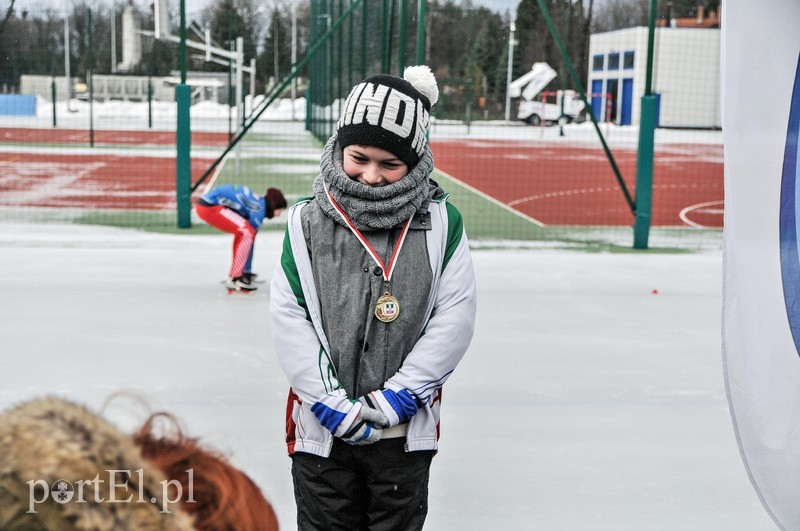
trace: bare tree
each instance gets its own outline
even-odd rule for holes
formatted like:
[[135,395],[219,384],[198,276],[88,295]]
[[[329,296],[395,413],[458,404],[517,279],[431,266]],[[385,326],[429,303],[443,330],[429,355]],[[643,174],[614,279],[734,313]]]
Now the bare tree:
[[649,0],[607,0],[605,3],[598,5],[594,14],[592,21],[592,32],[602,32],[638,26],[644,26],[648,25]]
[[8,8],[2,21],[0,21],[0,36],[2,36],[4,30],[7,24],[9,19],[13,16],[15,0],[11,0]]

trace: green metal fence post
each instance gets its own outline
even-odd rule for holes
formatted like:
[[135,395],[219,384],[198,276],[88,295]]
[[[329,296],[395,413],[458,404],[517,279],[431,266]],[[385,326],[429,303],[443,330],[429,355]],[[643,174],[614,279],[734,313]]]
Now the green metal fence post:
[[[343,92],[345,89],[343,88],[344,74],[344,30],[337,32],[336,36],[337,38],[337,63],[335,64],[335,68],[337,79],[337,90],[336,99],[340,98],[344,98]],[[344,12],[343,5],[343,0],[339,0],[338,4],[337,19]]]
[[426,38],[427,0],[418,0],[417,9],[417,29],[416,52],[416,64],[421,65],[425,64]]
[[154,55],[155,39],[151,45],[149,57],[148,82],[148,128],[152,130],[152,111],[153,89],[152,79],[154,68]]
[[[332,135],[333,129],[332,123],[334,119],[333,110],[333,102],[335,97],[333,80],[334,72],[334,60],[335,42],[336,32],[326,42],[326,77],[325,77],[327,89],[326,94],[326,101],[327,117],[325,121],[325,136],[328,137]],[[326,8],[327,17],[326,20],[326,30],[330,27],[333,21],[333,0],[328,0]]]
[[353,66],[354,56],[353,52],[354,36],[354,17],[350,15],[348,22],[348,38],[347,40],[349,44],[348,49],[348,78],[347,76],[348,84],[347,82],[348,87],[353,87],[354,83],[353,74]]
[[641,112],[637,161],[636,189],[634,235],[633,248],[638,249],[647,249],[651,222],[654,151],[654,140],[657,116],[657,97],[652,94],[652,78],[656,8],[657,0],[650,0],[649,11],[649,25],[646,82],[644,94],[641,100]]
[[385,40],[386,44],[386,64],[383,73],[387,74],[391,73],[394,42],[394,32],[395,10],[395,0],[389,0],[388,19],[388,24],[386,30]]
[[[309,83],[306,89],[306,107],[305,130],[311,131],[313,122],[312,111],[312,102],[315,97],[314,83]],[[309,29],[311,37],[311,41],[313,42],[317,35],[316,26],[316,13],[317,1],[311,0],[310,5]],[[317,59],[315,56],[309,65],[309,79],[311,80],[315,78],[314,66],[315,66]]]
[[406,45],[406,0],[400,0],[399,15],[399,33],[398,37],[399,41],[398,50],[398,64],[399,76],[402,77],[406,64],[406,52],[407,54]]
[[191,227],[191,173],[190,140],[191,136],[190,121],[191,87],[185,84],[176,85],[177,119],[177,128],[176,143],[177,147],[176,170],[177,226],[181,228]]
[[653,95],[644,95],[641,100],[641,113],[637,162],[636,186],[634,235],[633,248],[638,249],[647,249],[651,222],[653,173],[654,145],[654,137],[656,125],[657,97]]
[[94,147],[93,107],[93,63],[92,22],[92,12],[91,8],[88,8],[88,26],[87,30],[88,36],[87,78],[89,102],[89,117],[90,139],[90,146]]
[[56,99],[56,84],[54,76],[51,81],[51,88],[52,110],[52,126],[55,127],[57,126]]
[[[233,137],[232,111],[235,100],[232,74],[233,68],[233,60],[229,55],[228,60],[227,82],[228,86],[228,140],[230,141]],[[234,44],[234,40],[232,36],[232,13],[229,9],[227,12],[226,27],[227,33],[228,51],[233,52],[235,48]]]
[[367,35],[367,26],[368,17],[367,4],[365,1],[362,5],[361,34],[361,77],[362,80],[367,77],[367,48],[368,44]]
[[190,147],[191,133],[190,120],[191,88],[186,83],[186,29],[185,0],[180,0],[180,59],[181,83],[176,86],[177,119],[176,142],[177,153],[176,158],[176,189],[177,211],[177,227],[182,228],[191,228],[191,166]]
[[52,126],[56,128],[57,124],[56,102],[57,96],[56,91],[55,68],[54,60],[55,54],[55,43],[54,38],[51,37],[50,42],[50,61],[51,83],[52,118]]
[[390,0],[382,0],[381,5],[381,73],[388,73],[389,63],[389,43],[388,41],[390,33],[388,30],[390,24],[389,19],[389,4]]

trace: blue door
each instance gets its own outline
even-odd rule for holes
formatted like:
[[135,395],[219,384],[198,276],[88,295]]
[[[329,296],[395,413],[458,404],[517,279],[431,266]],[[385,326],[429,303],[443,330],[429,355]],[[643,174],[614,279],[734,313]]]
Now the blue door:
[[594,115],[598,121],[603,121],[601,112],[602,110],[603,93],[602,92],[602,80],[593,80],[591,86],[591,104],[592,110]]
[[604,120],[609,122],[618,123],[618,79],[609,79],[606,83],[606,106]]
[[632,117],[633,87],[633,79],[623,79],[621,112],[620,123],[622,125],[631,125]]

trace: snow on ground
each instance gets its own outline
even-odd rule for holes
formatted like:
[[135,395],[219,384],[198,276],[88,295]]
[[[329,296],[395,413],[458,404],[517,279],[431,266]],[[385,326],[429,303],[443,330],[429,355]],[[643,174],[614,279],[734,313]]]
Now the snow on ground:
[[[725,398],[720,347],[721,254],[584,253],[540,246],[531,250],[511,245],[474,250],[479,290],[478,322],[472,347],[444,390],[441,449],[432,468],[428,530],[575,530],[754,531],[775,529],[750,485],[739,456]],[[43,394],[57,393],[99,409],[112,394],[132,390],[154,409],[167,409],[182,419],[189,433],[224,451],[259,484],[275,506],[283,529],[295,528],[290,465],[282,438],[287,384],[271,349],[267,286],[250,297],[228,297],[219,283],[225,276],[231,243],[229,236],[163,235],[104,227],[0,224],[0,329],[6,354],[0,378],[0,409]],[[592,124],[542,128],[499,122],[433,122],[433,139],[458,138],[598,142]],[[94,104],[95,128],[146,129],[146,110],[140,105],[111,102]],[[267,231],[258,236],[255,270],[269,277],[278,257],[281,232]],[[227,107],[204,104],[191,110],[194,130],[227,131]],[[110,417],[126,430],[147,416],[139,403],[119,398],[107,410]],[[720,131],[656,131],[658,143],[721,143]],[[88,128],[88,105],[74,100],[57,106],[59,128]],[[259,131],[302,131],[302,122],[286,122],[291,108],[283,101],[256,126]],[[38,117],[0,117],[0,127],[49,127],[53,108],[40,102]],[[603,124],[601,129],[611,145],[636,146],[637,129]],[[154,111],[154,129],[175,130],[174,103],[159,103]],[[297,115],[306,108],[296,103]]]
[[[433,460],[428,530],[754,531],[775,529],[749,483],[737,449],[725,397],[720,351],[721,255],[715,251],[691,254],[587,253],[566,250],[484,249],[473,251],[480,292],[476,336],[462,364],[445,386],[440,454]],[[227,296],[219,282],[225,276],[231,241],[227,235],[163,235],[104,227],[0,224],[0,334],[5,355],[0,380],[0,408],[52,392],[99,409],[111,394],[128,389],[157,409],[167,409],[182,419],[189,433],[224,451],[259,484],[275,506],[283,529],[295,529],[290,467],[282,436],[287,385],[271,347],[267,286],[248,298]],[[254,270],[269,277],[278,259],[281,232],[267,231],[258,236]],[[111,419],[127,430],[144,417],[141,405],[122,399],[107,410]]]
[[[598,128],[610,147],[635,148],[638,142],[639,129],[635,126],[620,126],[609,123],[600,123],[597,128],[590,121],[579,124],[568,124],[564,126],[539,127],[529,126],[520,121],[473,121],[469,123],[453,120],[438,120],[433,117],[430,134],[432,139],[462,138],[504,140],[543,141],[600,146],[597,130]],[[91,109],[92,121],[96,129],[147,130],[148,126],[148,103],[115,101],[94,102]],[[250,130],[262,132],[286,132],[286,127],[293,128],[296,124],[302,132],[306,110],[305,98],[275,100]],[[238,122],[236,109],[205,100],[190,107],[192,131],[228,132],[231,122],[235,131]],[[655,136],[657,145],[674,144],[722,144],[722,133],[718,130],[680,130],[659,128]],[[90,129],[90,106],[87,102],[75,99],[56,103],[57,128]],[[52,127],[53,106],[51,102],[37,96],[37,116],[0,116],[0,127]],[[153,101],[152,106],[153,130],[175,130],[177,111],[176,102]],[[256,96],[252,101],[247,97],[246,117],[263,102],[263,96]],[[334,103],[330,116],[338,116],[338,104]]]

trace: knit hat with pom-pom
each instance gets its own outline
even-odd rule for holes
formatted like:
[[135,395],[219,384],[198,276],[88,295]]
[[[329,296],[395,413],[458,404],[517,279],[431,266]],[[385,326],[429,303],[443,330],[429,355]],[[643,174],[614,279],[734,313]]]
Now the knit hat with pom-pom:
[[369,78],[354,87],[347,98],[343,112],[337,124],[338,142],[342,148],[355,144],[381,148],[395,155],[412,169],[417,163],[426,149],[431,107],[438,101],[439,92],[434,75],[427,66],[413,66],[405,69],[403,78],[387,75],[377,75]]

